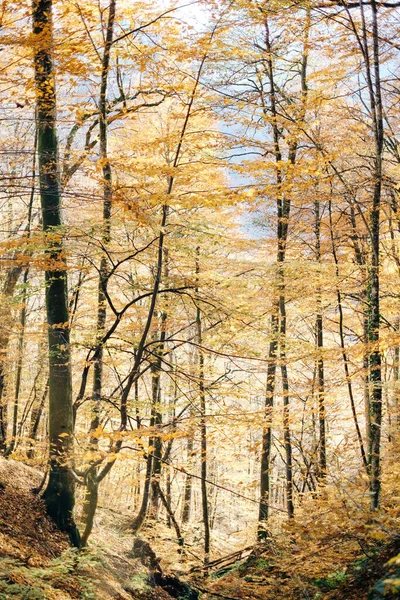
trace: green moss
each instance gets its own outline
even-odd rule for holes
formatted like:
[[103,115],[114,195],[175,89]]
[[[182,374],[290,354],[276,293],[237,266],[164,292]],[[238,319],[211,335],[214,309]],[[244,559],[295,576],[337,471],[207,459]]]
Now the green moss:
[[337,571],[326,576],[328,577],[315,579],[311,582],[322,591],[326,592],[337,589],[340,586],[346,582],[347,577],[345,571]]
[[268,561],[263,558],[259,558],[256,564],[256,570],[262,570],[266,568],[268,568],[269,564]]

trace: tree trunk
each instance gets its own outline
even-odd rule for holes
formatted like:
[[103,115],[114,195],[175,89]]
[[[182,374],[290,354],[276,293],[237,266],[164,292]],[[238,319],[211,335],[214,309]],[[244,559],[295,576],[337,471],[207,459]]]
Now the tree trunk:
[[[348,355],[346,351],[344,329],[344,318],[342,302],[342,297],[338,283],[336,286],[337,302],[339,314],[339,334],[346,380],[352,413],[355,428],[359,445],[361,458],[365,468],[368,472],[368,464],[366,455],[361,431],[358,420],[351,378],[350,376]],[[335,267],[336,280],[339,281],[339,261],[336,249],[333,224],[332,219],[332,210],[331,201],[329,201],[330,234],[331,238],[332,251]]]
[[[190,518],[191,512],[192,486],[192,477],[186,475],[184,492],[182,512],[182,526],[188,523]],[[194,440],[192,434],[187,440],[187,448],[186,452],[187,456],[187,470],[192,473],[193,467],[193,460]]]
[[152,439],[153,450],[152,487],[151,498],[152,508],[151,513],[153,518],[157,519],[159,506],[159,499],[160,483],[162,467],[162,440],[159,433],[162,422],[162,415],[160,409],[161,396],[160,379],[160,375],[159,366],[157,371],[154,371],[154,366],[152,370],[153,376],[152,385],[153,401],[153,405],[152,409],[154,426],[156,430],[155,434]]
[[[286,197],[283,187],[285,176],[282,166],[283,157],[281,148],[282,138],[282,130],[279,126],[279,110],[268,19],[267,13],[265,19],[266,76],[269,81],[269,96],[270,106],[263,105],[264,114],[270,113],[273,139],[273,152],[276,165],[277,221],[276,235],[277,243],[277,267],[276,280],[278,293],[273,303],[271,318],[271,338],[268,357],[265,411],[265,423],[262,435],[259,520],[258,533],[258,540],[265,539],[268,535],[266,524],[269,514],[269,502],[272,438],[272,413],[273,413],[278,342],[281,346],[283,363],[281,369],[284,404],[284,432],[286,455],[286,485],[288,493],[288,515],[293,517],[293,490],[292,453],[289,424],[289,402],[288,379],[285,354],[286,319],[284,273],[283,267],[285,262],[291,204],[290,197]],[[308,41],[310,22],[310,12],[308,8],[306,21],[303,53],[301,63],[301,83],[302,99],[298,119],[298,126],[304,121],[307,101],[307,79]],[[289,142],[286,177],[286,181],[292,178],[292,169],[296,161],[298,143],[297,135]]]
[[[206,568],[208,564],[210,556],[210,525],[209,510],[207,490],[207,435],[206,412],[206,403],[204,373],[204,356],[201,348],[202,342],[202,319],[200,307],[198,305],[196,315],[197,342],[198,346],[198,373],[199,387],[200,409],[200,427],[201,449],[201,488],[202,510],[204,533],[204,564]],[[200,269],[200,264],[199,259],[200,249],[198,246],[197,251],[196,262],[196,276],[197,280],[196,291],[198,295],[198,285]]]
[[[269,347],[266,388],[265,411],[265,422],[262,434],[260,489],[259,523],[258,530],[258,539],[262,540],[268,536],[266,525],[269,515],[270,477],[272,441],[272,423],[276,374],[276,364],[280,323],[280,300],[278,296],[273,303],[271,318],[271,339]],[[276,180],[278,193],[277,206],[277,232],[278,246],[277,257],[279,265],[281,256],[280,249],[280,243],[282,223],[282,204],[281,200],[282,174],[280,166],[282,159],[282,153],[280,147],[280,135],[277,118],[278,118],[271,44],[270,39],[268,19],[265,18],[265,38],[267,54],[267,74],[270,86],[270,108],[273,119],[272,125],[274,148],[274,155],[276,163]],[[264,106],[264,111],[268,110]]]
[[62,236],[61,199],[59,183],[58,146],[56,126],[56,97],[52,53],[53,49],[52,0],[34,0],[32,9],[34,42],[34,60],[38,130],[38,151],[39,179],[43,229],[47,238],[47,254],[50,266],[45,270],[47,324],[48,328],[49,360],[49,427],[50,461],[49,481],[43,496],[49,514],[61,529],[68,532],[72,545],[79,546],[79,534],[73,519],[73,512],[75,500],[75,484],[70,468],[73,449],[73,426],[69,318],[67,302],[68,289],[67,284],[67,271],[65,267]]
[[91,534],[94,522],[94,517],[97,509],[98,501],[98,495],[99,483],[97,479],[97,473],[95,468],[88,475],[86,481],[85,498],[83,504],[83,512],[82,519],[85,525],[81,540],[81,547],[86,547],[90,534]]
[[[316,293],[317,301],[317,311],[315,327],[315,336],[317,353],[316,364],[317,401],[318,405],[319,435],[319,463],[318,468],[320,481],[323,481],[326,477],[327,462],[326,453],[326,422],[325,389],[324,362],[322,353],[323,349],[323,325],[322,308],[321,287],[318,281]],[[316,260],[319,266],[320,272],[321,253],[320,244],[321,246],[320,232],[321,222],[319,201],[317,199],[314,204],[315,210],[315,216]]]
[[[166,330],[167,312],[163,310],[160,316],[160,332],[159,339],[155,347],[154,353],[156,357],[151,369],[152,377],[152,412],[154,424],[156,431],[153,440],[153,460],[152,483],[152,491],[151,495],[152,503],[152,516],[157,519],[159,506],[160,492],[160,485],[162,466],[163,443],[160,434],[160,427],[162,424],[161,399],[161,376],[163,360],[165,348]],[[166,248],[164,248],[164,269],[163,275],[166,282],[168,277],[168,253]]]
[[20,395],[23,357],[24,340],[26,320],[26,312],[27,292],[26,288],[28,279],[28,269],[24,271],[23,284],[24,285],[22,299],[22,306],[20,314],[20,330],[18,338],[17,359],[17,368],[14,398],[12,421],[12,435],[11,440],[5,452],[6,456],[10,455],[15,449],[17,441],[18,419],[19,399]]
[[[0,316],[2,321],[2,325],[0,329],[0,448],[2,451],[6,451],[7,435],[7,404],[3,398],[5,386],[5,377],[6,373],[5,366],[5,362],[8,344],[11,331],[9,320],[9,310],[7,307],[7,314],[3,314],[3,310],[1,311]],[[3,294],[6,298],[10,298],[13,296],[15,288],[22,270],[22,266],[17,266],[8,271],[3,287]]]
[[32,408],[30,425],[29,438],[29,448],[27,452],[27,457],[31,460],[34,456],[35,450],[34,443],[37,438],[38,431],[40,422],[42,416],[43,410],[45,403],[49,390],[49,380],[47,380],[44,391],[41,398],[39,405]]
[[276,364],[278,344],[279,326],[279,301],[275,300],[271,317],[271,339],[269,347],[268,359],[266,391],[264,425],[262,435],[261,462],[260,487],[259,523],[258,532],[258,539],[261,540],[268,536],[268,533],[265,525],[269,516],[270,477],[271,461],[272,435],[272,421],[274,401],[274,396],[276,373]]
[[[100,95],[99,100],[100,157],[102,165],[103,185],[103,207],[102,246],[108,246],[111,236],[112,182],[112,174],[110,162],[108,158],[107,96],[108,79],[111,49],[113,39],[116,4],[116,0],[111,0],[109,9],[104,50],[102,62]],[[104,350],[101,340],[104,334],[107,314],[106,288],[108,282],[109,266],[106,254],[101,257],[99,272],[96,335],[96,344],[99,348],[93,370],[92,411],[92,417],[89,434],[91,450],[95,453],[98,448],[98,439],[96,432],[100,424],[101,403],[103,378],[103,360]],[[100,482],[98,478],[98,468],[94,467],[87,479],[85,494],[84,507],[82,518],[85,526],[81,544],[85,546],[91,533],[98,501],[98,490]]]
[[[396,447],[399,442],[400,420],[400,392],[399,388],[400,362],[400,347],[398,341],[394,349],[393,372],[393,383],[394,387],[393,394],[393,409],[394,413],[393,420],[392,433],[394,442],[396,445]],[[398,317],[396,320],[396,331],[399,335],[400,327],[400,320]]]
[[152,454],[149,450],[146,460],[146,469],[144,486],[143,491],[142,502],[139,511],[137,515],[131,524],[130,527],[133,533],[137,533],[141,528],[146,518],[150,501],[151,493],[152,467],[152,463],[153,459]]
[[360,3],[367,85],[369,95],[375,146],[374,151],[373,187],[372,206],[370,217],[371,260],[368,275],[368,332],[370,399],[370,427],[369,450],[371,510],[375,510],[379,507],[381,483],[381,468],[380,457],[382,414],[382,383],[380,337],[380,276],[379,272],[380,262],[379,254],[380,250],[380,215],[382,184],[382,165],[384,134],[383,125],[383,113],[381,92],[379,53],[378,12],[376,0],[371,0],[372,40],[372,65],[368,43],[368,36],[363,5]]
[[285,452],[286,468],[286,490],[287,510],[289,519],[293,518],[294,514],[293,491],[293,475],[292,452],[292,447],[290,429],[290,405],[289,388],[285,346],[286,334],[286,312],[283,273],[282,276],[281,287],[280,308],[281,320],[280,333],[281,337],[280,348],[281,372],[282,378],[283,406],[283,425]]

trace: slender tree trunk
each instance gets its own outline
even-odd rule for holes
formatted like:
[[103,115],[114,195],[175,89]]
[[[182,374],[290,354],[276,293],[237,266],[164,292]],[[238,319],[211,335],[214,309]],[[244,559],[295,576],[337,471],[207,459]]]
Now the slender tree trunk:
[[[190,519],[191,511],[192,489],[192,478],[188,475],[186,475],[184,492],[182,512],[182,526],[188,523]],[[188,471],[192,473],[193,465],[193,460],[194,440],[192,435],[190,435],[187,440],[187,450],[186,448]]]
[[161,362],[158,358],[157,365],[153,365],[152,372],[152,394],[153,398],[152,403],[153,420],[155,431],[152,440],[153,467],[152,470],[152,491],[151,495],[152,511],[152,517],[156,519],[158,515],[159,503],[160,496],[159,495],[160,488],[159,484],[161,476],[162,466],[162,440],[159,433],[162,422],[162,416],[160,408],[161,398],[161,385],[160,372]]
[[370,481],[371,509],[375,510],[379,507],[381,483],[381,463],[380,459],[382,416],[382,383],[380,339],[380,275],[379,271],[380,263],[380,216],[382,185],[382,165],[384,134],[383,125],[383,113],[381,91],[379,53],[378,8],[375,0],[371,0],[372,40],[372,59],[368,45],[368,36],[363,5],[360,1],[367,85],[369,94],[375,147],[374,152],[373,185],[372,207],[370,217],[371,259],[368,276],[368,333],[370,398],[370,426],[369,449]]
[[[281,371],[282,377],[283,407],[283,425],[286,465],[286,496],[288,517],[291,519],[294,515],[293,490],[293,476],[292,449],[290,429],[290,407],[289,386],[286,359],[285,341],[286,339],[286,318],[285,295],[286,294],[282,293],[280,301],[280,307],[281,321],[280,332],[281,336],[280,349]],[[281,290],[283,291],[284,285],[283,275],[282,273]]]
[[[346,350],[344,330],[344,319],[341,290],[337,284],[336,288],[338,309],[339,313],[339,334],[346,380],[352,413],[353,419],[358,441],[362,461],[365,468],[368,472],[368,463],[366,455],[361,431],[358,420],[352,384],[349,368],[349,360]],[[330,231],[332,251],[335,267],[336,280],[339,281],[339,261],[336,249],[332,217],[332,210],[331,201],[329,201],[329,209]]]
[[364,347],[363,362],[364,384],[364,404],[365,426],[365,431],[366,439],[370,441],[371,433],[371,419],[370,396],[370,367],[369,363],[368,342],[369,335],[368,332],[368,315],[366,315],[363,322],[363,337]]
[[[19,400],[21,385],[24,340],[27,310],[27,287],[29,272],[29,266],[24,270],[23,284],[22,301],[22,307],[20,313],[20,330],[18,340],[18,348],[17,371],[15,388],[13,414],[12,435],[12,439],[6,451],[7,456],[15,450],[17,443],[17,439],[20,435],[22,427],[22,418],[20,426],[18,423],[18,416]],[[32,175],[32,179],[30,197],[28,208],[27,225],[25,230],[27,239],[30,239],[32,220],[32,214],[36,188],[35,184],[36,180],[36,167],[38,140],[38,132],[36,125],[35,132],[33,154]]]
[[[394,411],[393,426],[393,438],[396,445],[399,443],[400,419],[400,391],[399,387],[400,381],[400,346],[398,341],[394,349],[393,374],[393,383],[394,387],[393,394],[393,407]],[[400,318],[396,318],[396,331],[399,336],[400,330]]]
[[[200,409],[200,427],[201,449],[201,488],[202,510],[204,533],[204,564],[206,568],[210,558],[210,526],[209,509],[207,489],[207,471],[208,465],[207,458],[207,434],[206,411],[206,402],[204,372],[204,356],[201,348],[202,342],[202,320],[201,309],[197,305],[196,319],[196,323],[198,351],[198,373],[199,387]],[[200,262],[199,258],[200,252],[199,246],[196,251],[197,252],[196,261],[196,275],[197,281],[196,292],[197,296],[199,291],[198,285],[200,270]]]
[[41,399],[38,406],[34,406],[32,410],[31,416],[29,436],[29,448],[27,452],[27,456],[30,460],[34,457],[35,449],[34,444],[37,438],[40,422],[42,415],[44,407],[49,390],[49,380],[47,380]]
[[23,355],[24,339],[26,320],[26,312],[27,292],[26,288],[28,279],[29,270],[27,268],[24,273],[23,282],[22,307],[20,313],[20,329],[18,338],[17,359],[17,368],[14,398],[12,421],[12,436],[9,444],[6,450],[5,455],[7,456],[14,451],[17,441],[18,419],[19,400],[21,387],[21,381],[23,361]]
[[[195,407],[193,401],[189,408],[189,427],[188,436],[186,442],[187,443],[186,450],[186,463],[188,472],[192,473],[196,463],[194,447],[195,425],[194,425],[196,417]],[[192,483],[192,477],[186,474],[182,508],[182,525],[186,525],[189,521],[191,516],[192,500],[192,492],[193,488]],[[175,395],[176,397],[177,388],[175,388]],[[193,353],[192,357],[194,357]]]
[[[258,535],[259,541],[269,536],[266,525],[269,514],[270,479],[272,438],[272,421],[274,401],[278,341],[283,352],[281,370],[284,404],[283,421],[286,455],[286,481],[289,518],[293,516],[293,484],[292,451],[290,434],[288,378],[285,351],[286,320],[284,270],[291,204],[290,198],[285,196],[283,185],[285,176],[281,166],[283,157],[281,147],[282,131],[279,126],[279,110],[275,80],[273,58],[268,19],[266,14],[265,21],[266,74],[269,81],[269,96],[270,106],[263,105],[264,115],[271,117],[276,177],[277,207],[277,296],[273,303],[271,318],[271,338],[269,349],[267,368],[267,383],[265,407],[265,423],[262,435],[259,520]],[[301,85],[302,97],[301,106],[298,117],[298,126],[304,122],[307,100],[307,79],[308,41],[310,25],[310,8],[307,12],[303,53],[301,63]],[[288,153],[286,180],[290,181],[292,177],[292,170],[296,160],[298,143],[296,134],[289,144]]]
[[[210,530],[209,513],[207,491],[207,436],[206,413],[206,404],[204,384],[204,358],[200,349],[199,356],[199,381],[200,403],[201,419],[200,424],[201,446],[201,486],[202,508],[204,532],[204,562],[205,566],[208,564],[210,555]],[[201,331],[201,320],[198,326]]]
[[[110,162],[108,156],[107,98],[107,91],[111,49],[113,38],[116,4],[116,0],[111,0],[109,8],[105,42],[102,64],[100,95],[99,101],[100,157],[102,165],[103,183],[103,214],[102,243],[105,247],[109,244],[111,236],[112,184],[112,174]],[[103,375],[103,360],[104,350],[101,340],[104,334],[107,314],[107,302],[105,293],[108,281],[109,267],[105,253],[101,259],[99,270],[97,315],[96,334],[96,343],[99,347],[98,355],[93,368],[92,417],[89,433],[91,450],[95,453],[98,448],[98,438],[96,432],[100,424]],[[82,545],[86,546],[91,533],[98,502],[98,490],[100,482],[98,480],[98,468],[96,467],[88,474],[82,516],[85,527],[82,539]]]
[[[169,506],[171,507],[172,503],[172,490],[171,473],[169,467],[166,472],[166,499]],[[167,511],[167,525],[170,529],[172,522],[171,517],[169,513]]]
[[[317,303],[317,311],[315,327],[315,335],[317,352],[316,367],[317,400],[318,406],[319,432],[319,477],[322,482],[326,478],[327,470],[326,443],[326,417],[325,394],[324,362],[322,353],[323,351],[323,326],[321,288],[319,281],[316,289]],[[317,199],[314,204],[315,212],[315,234],[316,244],[315,248],[316,260],[319,266],[320,272],[321,254],[321,245],[320,230],[321,226],[320,205]]]
[[[133,520],[130,526],[133,533],[137,533],[143,525],[148,515],[150,505],[155,488],[159,488],[156,490],[157,500],[160,496],[160,489],[158,485],[161,472],[161,462],[162,448],[157,452],[156,446],[158,436],[154,434],[149,438],[147,456],[145,453],[146,463],[146,468],[144,485],[143,490],[142,501],[137,515]],[[152,377],[152,402],[150,424],[150,428],[155,429],[158,418],[157,415],[157,397],[159,400],[159,395],[160,391],[159,386],[160,382],[158,377]],[[153,464],[157,461],[159,468],[155,469]],[[154,475],[156,470],[156,476]]]
[[132,522],[130,526],[130,531],[131,529],[133,533],[137,533],[143,525],[146,518],[150,501],[151,495],[152,467],[152,463],[153,459],[152,454],[149,450],[146,460],[146,469],[144,485],[141,505],[137,515]]
[[[370,479],[370,504],[371,510],[376,510],[379,506],[381,483],[381,463],[380,459],[382,416],[382,385],[380,335],[380,275],[379,271],[380,263],[380,216],[383,172],[382,173],[384,136],[380,72],[378,17],[378,8],[376,0],[371,0],[369,7],[371,19],[372,31],[367,27],[364,3],[360,0],[361,36],[353,20],[350,16],[349,21],[361,50],[365,66],[366,87],[369,97],[370,112],[374,142],[372,177],[372,198],[369,227],[370,237],[370,262],[368,270],[367,290],[368,317],[366,334],[369,375],[369,414],[370,418],[369,433],[369,456],[368,460]],[[346,8],[348,15],[350,10]]]
[[68,295],[67,274],[64,259],[60,188],[59,181],[58,143],[56,125],[56,97],[52,54],[53,50],[52,0],[34,0],[32,9],[34,42],[34,62],[38,127],[38,153],[39,179],[43,229],[47,237],[47,253],[50,265],[45,272],[49,354],[49,427],[50,461],[49,481],[43,496],[49,514],[61,529],[68,532],[72,545],[79,546],[79,534],[73,519],[73,512],[75,500],[75,484],[70,468],[73,450],[73,425],[69,318],[67,300]]
[[[156,359],[152,366],[152,387],[154,420],[154,424],[157,431],[154,437],[153,466],[152,499],[152,509],[153,517],[157,518],[158,513],[160,489],[161,489],[159,484],[161,480],[163,444],[161,436],[159,432],[162,424],[163,415],[161,409],[162,394],[161,385],[161,378],[162,368],[165,350],[167,311],[163,310],[160,315],[160,328],[159,341],[155,348]],[[169,271],[168,252],[167,248],[164,248],[163,275],[164,283],[168,281]]]
[[[7,313],[1,309],[0,315],[2,322],[0,329],[0,450],[6,451],[7,443],[7,426],[8,418],[7,403],[4,397],[6,369],[5,368],[5,361],[11,330],[9,320],[9,310],[7,307]],[[3,294],[5,298],[12,298],[19,278],[22,271],[22,266],[17,266],[8,271],[3,287]]]
[[184,539],[180,530],[180,528],[176,520],[169,501],[168,500],[163,493],[161,489],[158,479],[155,484],[158,488],[158,495],[167,513],[167,514],[173,525],[176,533],[177,539],[179,546],[183,546],[184,542]]
[[[266,525],[269,515],[271,457],[272,443],[272,426],[276,373],[276,365],[280,324],[280,299],[278,295],[273,302],[270,331],[271,339],[269,346],[267,373],[265,408],[265,420],[262,434],[259,517],[258,536],[259,541],[269,536]],[[282,203],[281,199],[282,175],[280,166],[282,159],[282,153],[280,147],[280,134],[278,126],[278,110],[276,100],[274,73],[268,19],[265,18],[265,37],[267,56],[267,74],[270,86],[270,98],[274,147],[274,154],[277,165],[276,170],[276,180],[278,193],[277,206],[278,270],[281,254],[279,249],[282,226]],[[265,106],[264,113],[268,112]]]
[[[398,437],[400,429],[399,408],[400,410],[399,385],[400,351],[399,340],[398,338],[400,329],[400,317],[398,316],[394,322],[394,326],[397,336],[396,343],[393,352],[392,382],[393,384],[391,402],[390,400],[392,419],[390,436],[393,443],[397,447],[399,439]],[[399,209],[396,194],[393,190],[389,190],[391,198],[391,204],[389,216],[389,226],[391,241],[391,252],[398,269],[398,273],[400,276],[400,257],[397,246],[397,241],[393,220],[393,215],[395,219],[397,235],[400,231]]]
[[268,536],[266,525],[269,515],[270,476],[271,464],[272,434],[272,423],[274,400],[274,396],[276,373],[276,365],[278,345],[279,327],[279,301],[276,299],[271,317],[271,324],[270,331],[271,339],[269,347],[267,374],[264,425],[262,435],[261,462],[260,489],[259,523],[258,532],[258,539],[261,540]]
[[[364,307],[367,303],[367,281],[362,281],[362,291],[360,295],[360,301],[362,304],[364,313],[363,324],[363,341],[364,345],[363,360],[364,395],[365,436],[368,441],[370,438],[370,407],[369,384],[369,365],[368,342],[368,310]],[[361,241],[357,233],[357,226],[354,207],[354,203],[350,203],[350,220],[352,232],[351,237],[353,243],[356,261],[362,271],[365,272],[367,263],[367,257],[362,247]]]

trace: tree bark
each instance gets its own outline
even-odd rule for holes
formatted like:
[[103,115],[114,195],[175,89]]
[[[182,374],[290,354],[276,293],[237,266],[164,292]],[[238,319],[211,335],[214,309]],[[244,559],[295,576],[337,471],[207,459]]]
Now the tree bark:
[[[268,355],[265,409],[265,422],[262,434],[260,489],[259,524],[257,534],[259,541],[269,536],[266,525],[269,514],[270,478],[272,439],[272,426],[276,373],[276,363],[279,345],[282,362],[281,368],[284,408],[283,421],[286,455],[286,482],[289,518],[293,517],[293,482],[292,453],[289,423],[289,402],[288,377],[285,352],[286,320],[286,309],[284,271],[291,205],[291,201],[283,188],[285,174],[282,168],[283,157],[281,147],[282,131],[279,127],[279,110],[268,19],[266,13],[264,24],[265,29],[266,73],[269,83],[269,108],[262,102],[265,115],[270,111],[273,140],[273,152],[276,165],[277,213],[277,227],[276,231],[277,247],[277,267],[276,280],[277,290],[271,313],[271,338]],[[307,81],[308,44],[310,22],[310,11],[308,8],[306,23],[304,44],[301,65],[301,102],[298,117],[298,126],[304,122],[308,94]],[[293,166],[296,161],[298,143],[296,134],[289,144],[288,151],[286,179],[291,180]],[[263,14],[265,9],[260,9]]]
[[[351,19],[352,26],[361,49],[365,65],[365,74],[372,120],[372,129],[374,140],[374,148],[372,178],[372,203],[369,222],[371,251],[368,271],[367,290],[368,315],[367,328],[367,338],[369,373],[369,407],[370,413],[369,446],[370,500],[371,511],[378,509],[380,500],[381,480],[381,462],[380,458],[382,417],[382,383],[380,339],[380,217],[383,171],[382,173],[384,135],[380,72],[379,43],[378,10],[376,0],[370,0],[372,33],[368,31],[364,6],[360,0],[361,26],[361,38]],[[371,36],[372,49],[369,42]]]
[[382,380],[380,342],[380,298],[379,294],[380,280],[379,270],[380,264],[379,254],[380,248],[380,213],[382,182],[383,126],[383,117],[380,82],[378,14],[376,0],[371,0],[372,28],[373,60],[374,86],[369,85],[372,111],[374,115],[373,119],[375,144],[375,154],[373,178],[374,184],[372,208],[370,220],[371,238],[371,265],[369,275],[369,300],[368,341],[372,349],[369,356],[371,397],[370,402],[370,412],[371,416],[369,453],[370,457],[370,479],[371,509],[375,510],[379,507],[381,483],[381,467],[380,456],[382,413]]
[[48,512],[60,529],[68,532],[72,544],[76,546],[80,545],[79,534],[73,519],[73,512],[75,500],[75,484],[70,468],[73,450],[73,424],[69,318],[67,301],[68,289],[63,244],[63,227],[61,213],[61,198],[59,182],[58,145],[56,123],[56,96],[52,53],[53,49],[52,0],[34,0],[32,9],[34,42],[34,63],[38,128],[38,156],[40,192],[43,228],[47,245],[48,266],[45,272],[47,321],[48,327],[49,362],[49,420],[50,468],[48,485],[43,495]]
[[[260,487],[259,523],[257,536],[260,541],[268,537],[266,525],[269,515],[270,481],[272,438],[272,424],[276,375],[276,365],[280,327],[280,299],[279,295],[274,299],[272,308],[270,333],[271,337],[268,356],[265,405],[265,420],[262,435],[261,462]],[[274,155],[276,163],[277,205],[277,234],[278,248],[277,252],[278,272],[279,264],[284,256],[281,245],[282,222],[282,187],[283,177],[280,165],[282,161],[282,153],[280,147],[280,134],[278,126],[278,112],[275,87],[274,75],[268,18],[265,18],[265,39],[267,55],[267,76],[269,80],[270,90],[269,94],[272,119],[272,124]],[[264,105],[264,113],[267,109]]]
[[[112,187],[112,172],[108,154],[107,100],[107,93],[111,48],[113,39],[116,4],[116,0],[111,0],[109,8],[105,42],[102,64],[100,95],[99,100],[100,158],[102,166],[103,182],[103,209],[102,244],[106,246],[110,243],[111,233]],[[109,266],[106,254],[101,257],[99,272],[96,335],[96,342],[98,349],[97,357],[93,367],[92,416],[89,434],[91,450],[95,452],[98,447],[98,439],[96,432],[100,424],[101,403],[103,379],[103,362],[104,348],[101,342],[104,334],[107,314],[107,302],[105,293],[109,274]],[[98,490],[100,482],[98,478],[98,468],[94,467],[87,478],[83,514],[83,519],[85,526],[81,544],[85,547],[91,533],[98,501]]]
[[31,414],[30,426],[29,437],[29,448],[27,452],[27,457],[31,460],[34,456],[35,450],[34,443],[37,438],[40,422],[42,416],[43,410],[49,390],[49,380],[47,380],[41,399],[38,406],[33,406]]
[[[199,388],[200,410],[200,427],[201,449],[201,488],[202,510],[204,533],[204,564],[207,569],[210,557],[210,522],[207,489],[207,471],[208,465],[207,458],[207,435],[206,412],[206,403],[204,373],[204,356],[201,348],[202,342],[202,320],[201,309],[197,305],[196,318],[197,342],[199,348],[198,353],[198,372]],[[196,275],[197,281],[196,294],[198,294],[200,267],[200,262],[199,258],[200,252],[199,246],[196,251]]]
[[[158,515],[159,503],[160,496],[159,494],[160,488],[159,483],[161,478],[162,466],[162,440],[159,433],[162,422],[162,414],[160,409],[161,397],[161,380],[160,375],[161,361],[161,357],[158,355],[156,362],[152,367],[152,403],[153,425],[155,432],[152,438],[153,456],[152,479],[152,487],[151,500],[152,508],[151,513],[153,518],[157,519]],[[162,351],[158,347],[157,352]]]
[[267,374],[264,425],[262,435],[261,460],[260,489],[259,523],[258,532],[258,539],[261,540],[267,537],[268,533],[265,526],[269,516],[270,475],[271,465],[272,433],[272,421],[274,402],[274,396],[276,373],[276,364],[278,345],[279,323],[279,301],[275,300],[271,317],[271,324],[270,331],[271,339],[269,347]]
[[6,449],[5,455],[8,456],[14,451],[17,441],[18,419],[19,400],[21,387],[21,381],[23,361],[23,356],[24,340],[26,320],[26,312],[27,292],[26,288],[28,279],[29,270],[27,268],[24,273],[23,282],[22,307],[20,313],[20,329],[18,338],[17,359],[17,369],[15,387],[12,420],[12,434],[10,442]]
[[[0,449],[4,452],[7,446],[7,424],[8,420],[7,409],[7,404],[4,400],[5,378],[6,375],[5,362],[8,344],[11,331],[8,321],[8,316],[2,314],[3,310],[0,315],[2,318],[3,323],[0,329]],[[22,270],[22,266],[16,266],[8,271],[3,287],[3,293],[5,297],[12,297]]]
[[[360,449],[360,453],[364,468],[368,471],[368,464],[361,431],[358,420],[352,384],[349,367],[349,361],[345,345],[344,324],[344,318],[342,302],[342,295],[338,285],[336,287],[337,303],[339,314],[339,335],[342,352],[344,368],[350,403],[354,424]],[[332,249],[332,253],[335,265],[335,272],[337,281],[339,281],[339,261],[336,249],[332,218],[332,211],[331,200],[329,206],[330,232]]]
[[280,346],[280,354],[282,382],[283,404],[283,427],[286,465],[286,498],[287,510],[289,519],[294,518],[293,487],[293,474],[292,451],[292,447],[290,429],[290,406],[289,387],[286,357],[285,343],[286,337],[286,314],[283,273],[282,273],[280,304],[280,313],[281,317],[280,334],[281,339]]
[[[326,422],[325,389],[324,362],[322,353],[323,351],[323,325],[321,284],[318,282],[316,291],[317,305],[317,312],[315,326],[315,337],[317,354],[316,361],[316,380],[319,428],[319,462],[318,469],[321,482],[326,478],[327,470],[326,441]],[[316,243],[315,248],[316,260],[319,266],[320,272],[321,254],[321,243],[320,230],[321,226],[320,207],[319,201],[317,199],[314,204],[315,212],[315,237]]]
[[[188,523],[190,519],[191,511],[192,489],[192,478],[188,475],[186,475],[183,501],[182,514],[182,526]],[[187,450],[186,448],[188,471],[192,473],[193,467],[193,459],[194,441],[193,436],[191,433],[187,440]]]
[[153,457],[151,452],[149,451],[146,458],[146,469],[142,500],[140,508],[137,515],[132,522],[130,526],[130,531],[131,529],[133,533],[137,533],[141,528],[146,518],[150,501],[151,495],[152,466]]

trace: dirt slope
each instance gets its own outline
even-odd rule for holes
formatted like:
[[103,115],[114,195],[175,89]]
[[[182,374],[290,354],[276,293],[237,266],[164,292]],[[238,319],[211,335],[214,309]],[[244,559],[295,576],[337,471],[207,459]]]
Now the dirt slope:
[[53,522],[47,517],[44,504],[40,497],[31,491],[41,482],[42,473],[17,461],[0,458],[0,600],[70,600],[74,599],[91,600],[171,600],[171,596],[158,587],[153,589],[147,583],[148,571],[139,562],[125,555],[131,541],[125,539],[122,545],[118,543],[118,535],[113,531],[114,548],[94,546],[89,552],[80,553],[69,548],[67,537],[57,529]]

